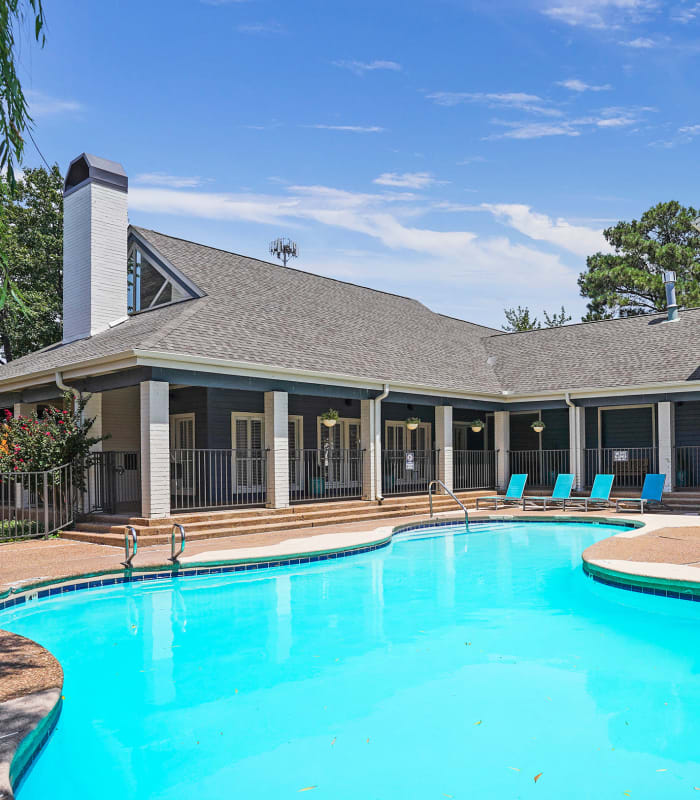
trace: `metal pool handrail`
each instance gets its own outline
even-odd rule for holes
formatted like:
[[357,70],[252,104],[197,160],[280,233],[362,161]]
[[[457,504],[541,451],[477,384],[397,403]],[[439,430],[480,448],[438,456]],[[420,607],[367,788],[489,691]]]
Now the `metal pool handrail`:
[[[129,525],[125,527],[125,561],[120,563],[127,569],[132,569],[132,562],[134,557],[138,551],[138,537],[135,528]],[[130,535],[133,545],[133,549],[130,553]]]
[[429,496],[430,518],[432,519],[434,515],[433,512],[433,487],[437,485],[441,486],[446,493],[461,507],[465,515],[465,528],[467,533],[469,530],[468,512],[466,507],[448,487],[439,478],[431,481],[428,488]]
[[[169,559],[173,564],[177,563],[180,555],[184,552],[186,540],[185,528],[182,524],[176,523],[172,526],[171,537],[171,556]],[[179,529],[181,538],[180,543],[180,549],[176,554],[175,549],[175,533],[176,529]]]

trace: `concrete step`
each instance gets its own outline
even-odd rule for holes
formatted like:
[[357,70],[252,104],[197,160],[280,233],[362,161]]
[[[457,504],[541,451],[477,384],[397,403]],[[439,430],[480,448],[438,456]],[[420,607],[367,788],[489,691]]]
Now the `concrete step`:
[[[369,521],[427,514],[429,510],[428,499],[424,496],[386,500],[383,504],[369,503],[347,505],[335,504],[331,507],[321,504],[276,510],[264,509],[263,513],[251,517],[222,512],[192,516],[198,521],[184,522],[188,540],[193,540],[245,534],[297,529],[337,524],[353,521]],[[125,526],[88,521],[77,524],[71,531],[65,531],[62,535],[66,539],[122,546]],[[164,543],[170,540],[172,521],[148,520],[159,524],[144,525],[134,524],[142,544]],[[434,497],[433,506],[435,512],[449,511],[458,509],[452,498],[442,495]],[[485,496],[488,492],[460,493],[460,500],[469,508],[475,508],[477,496]],[[133,523],[141,522],[138,518],[133,518]],[[182,518],[172,517],[178,521]]]

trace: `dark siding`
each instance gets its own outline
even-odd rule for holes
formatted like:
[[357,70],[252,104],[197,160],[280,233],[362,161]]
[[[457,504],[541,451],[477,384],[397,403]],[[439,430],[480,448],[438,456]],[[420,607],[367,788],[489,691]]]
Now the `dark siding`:
[[250,413],[264,413],[264,393],[238,390],[218,389],[208,389],[208,442],[207,447],[214,449],[227,449],[232,447],[231,430],[231,413],[235,411]]
[[435,430],[435,408],[431,406],[426,406],[410,404],[382,402],[382,442],[384,442],[385,421],[404,421],[410,417],[418,417],[422,422],[431,423],[431,433],[433,446],[434,446]]
[[510,415],[510,448],[512,451],[533,450],[539,449],[540,445],[539,435],[530,427],[533,421],[537,420],[540,415],[536,413],[518,413]]
[[207,433],[207,414],[206,389],[201,387],[188,387],[170,390],[169,409],[170,414],[195,413],[195,448],[209,448]]
[[477,420],[481,420],[487,423],[487,428],[491,425],[491,430],[483,430],[479,433],[475,433],[470,429],[467,430],[467,448],[471,450],[480,450],[484,449],[484,435],[493,442],[493,415],[488,415],[482,410],[453,408],[453,422],[471,422]]
[[595,407],[587,407],[585,411],[585,447],[591,449],[598,449],[598,409]]
[[568,409],[555,409],[542,411],[542,420],[546,425],[545,429],[542,434],[542,448],[548,450],[569,449],[569,413]]
[[650,447],[654,445],[653,426],[653,408],[634,408],[632,409],[618,409],[606,410],[602,412],[602,444],[603,448],[628,447]]
[[676,404],[675,413],[675,442],[677,446],[700,446],[700,402],[681,402]]
[[360,419],[361,415],[361,405],[360,400],[354,399],[330,398],[299,395],[289,395],[288,407],[289,415],[303,416],[303,448],[308,449],[316,449],[319,445],[317,440],[318,434],[317,418],[325,411],[331,408],[337,410],[341,418]]

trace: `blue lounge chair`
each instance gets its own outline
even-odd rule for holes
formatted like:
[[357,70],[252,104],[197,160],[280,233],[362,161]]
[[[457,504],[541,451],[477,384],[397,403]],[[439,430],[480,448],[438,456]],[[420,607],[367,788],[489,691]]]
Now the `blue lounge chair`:
[[532,503],[536,506],[541,502],[543,510],[547,511],[547,503],[564,503],[570,498],[575,476],[574,474],[562,473],[557,476],[554,488],[551,496],[531,496],[523,497],[522,502],[522,507],[525,511],[527,503]]
[[599,506],[610,507],[610,494],[615,475],[609,474],[596,474],[589,497],[571,497],[564,501],[563,508],[565,511],[567,504],[582,504],[586,512],[590,506]]
[[505,495],[490,496],[477,498],[476,505],[477,511],[479,508],[479,503],[487,501],[494,503],[494,508],[498,508],[499,501],[504,505],[511,503],[518,503],[521,501],[528,476],[527,474],[513,474],[510,478],[508,487]]
[[665,474],[646,474],[640,497],[636,498],[616,498],[616,511],[619,511],[621,504],[640,504],[640,513],[644,513],[645,505],[659,506],[664,505],[662,501],[662,497],[666,476]]

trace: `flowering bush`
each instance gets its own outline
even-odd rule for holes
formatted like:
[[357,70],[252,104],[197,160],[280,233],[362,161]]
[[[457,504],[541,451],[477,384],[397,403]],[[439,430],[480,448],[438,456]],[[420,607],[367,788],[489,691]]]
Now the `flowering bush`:
[[[83,419],[82,413],[88,400],[84,398],[76,402],[72,413],[56,407],[47,408],[40,419],[35,412],[29,417],[13,417],[9,411],[5,411],[5,418],[0,427],[0,473],[40,472],[69,463],[76,463],[84,467],[89,465],[90,448],[105,437],[91,437],[89,433],[95,419]],[[67,407],[72,403],[72,396],[66,395]],[[82,473],[82,469],[75,472]]]

